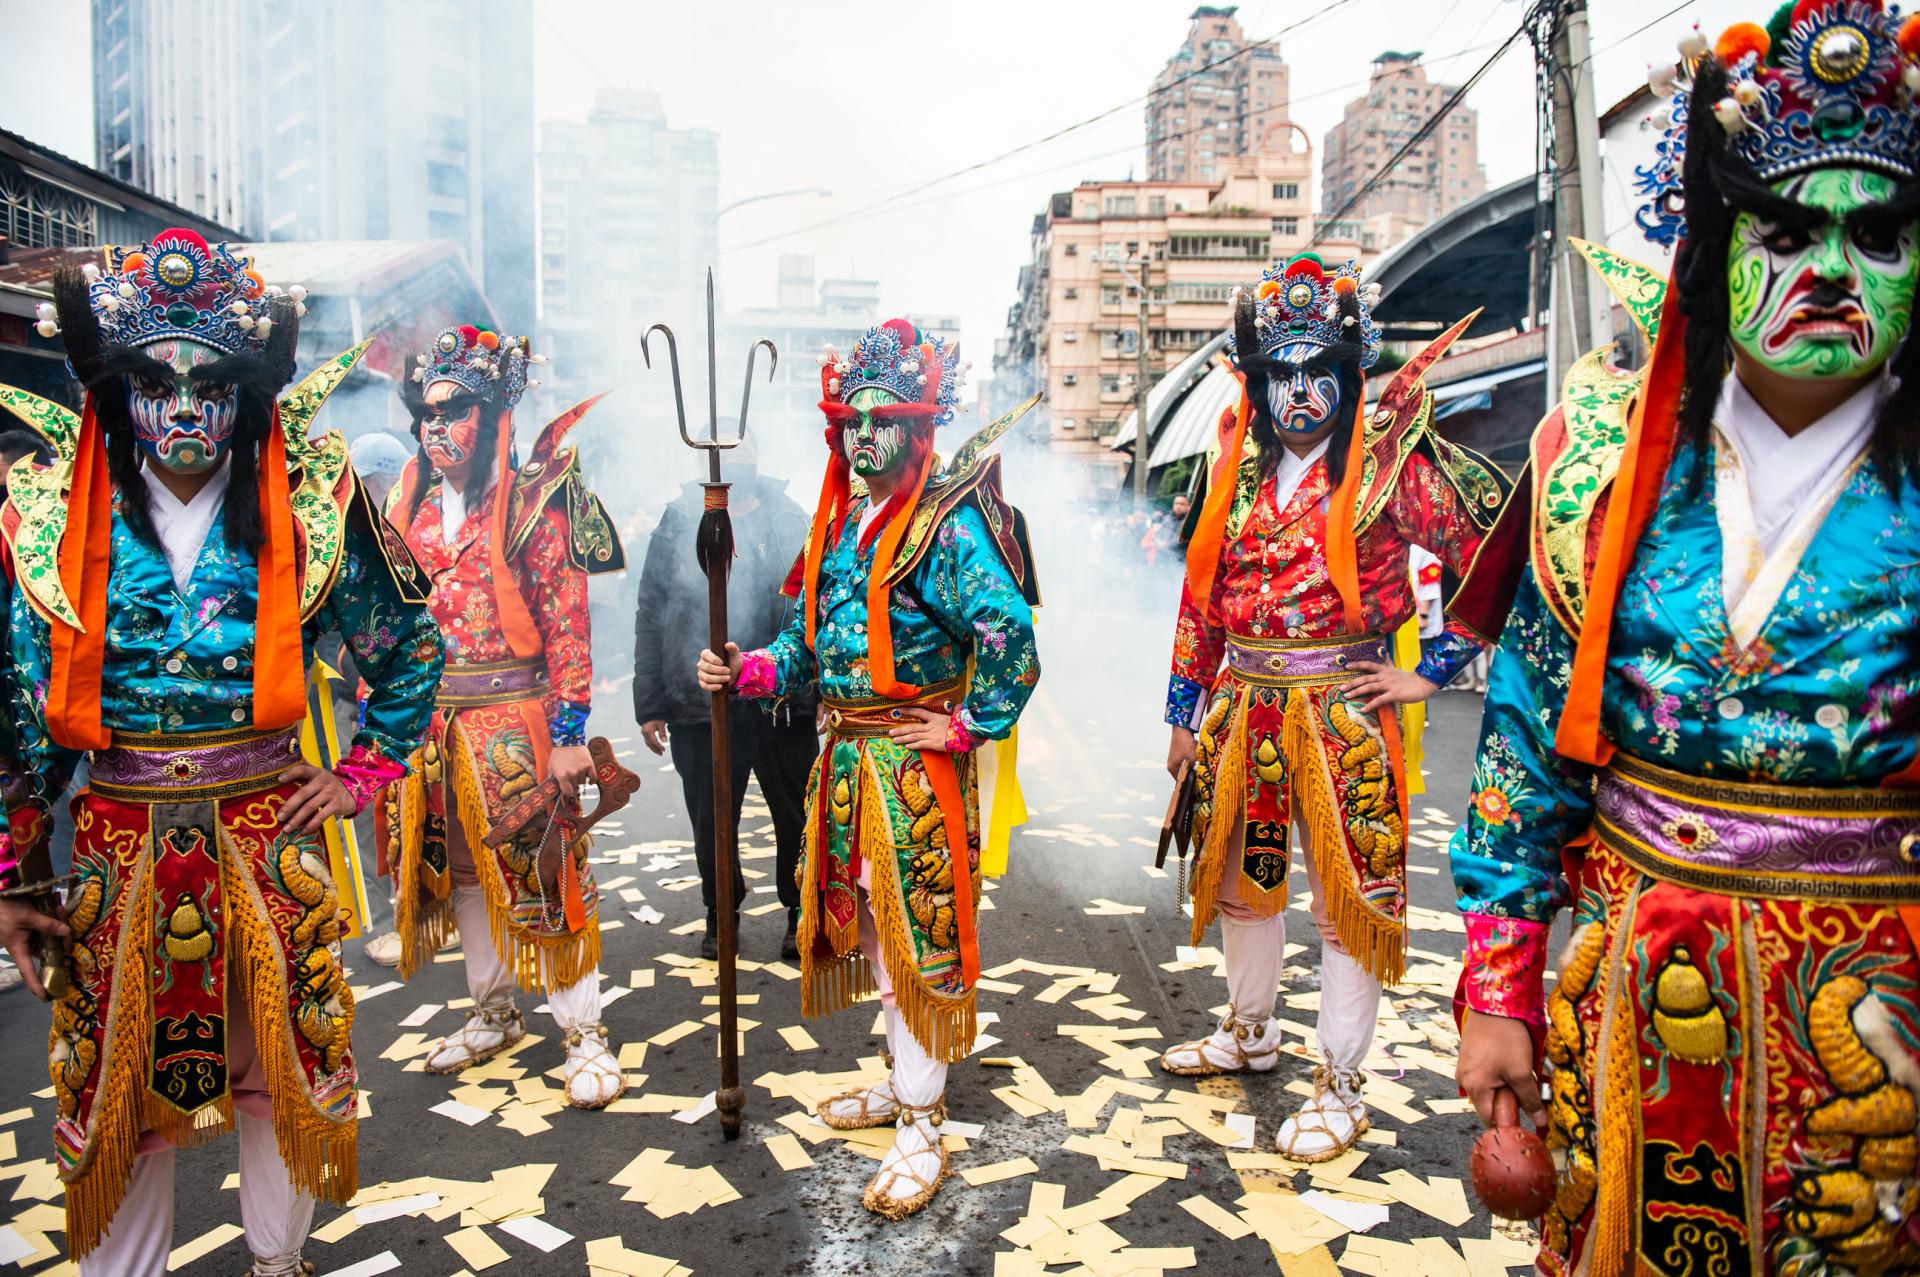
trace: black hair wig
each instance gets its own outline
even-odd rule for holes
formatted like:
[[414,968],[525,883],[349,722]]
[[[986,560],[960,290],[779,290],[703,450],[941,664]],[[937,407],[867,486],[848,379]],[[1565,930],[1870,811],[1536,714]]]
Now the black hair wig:
[[[1263,476],[1273,472],[1285,443],[1271,414],[1269,389],[1274,361],[1260,355],[1252,295],[1242,289],[1235,305],[1235,342],[1250,404],[1249,430],[1257,447]],[[1313,366],[1335,368],[1341,393],[1337,423],[1329,436],[1326,456],[1330,484],[1337,488],[1344,478],[1344,469],[1363,390],[1360,362],[1366,352],[1360,342],[1344,341],[1324,348],[1312,359]],[[1340,317],[1358,322],[1360,317],[1357,295],[1353,292],[1336,294]]]
[[[173,369],[140,349],[106,341],[88,303],[89,283],[78,267],[64,267],[53,279],[54,300],[70,363],[90,399],[105,437],[109,475],[119,495],[121,512],[137,537],[158,546],[127,399],[131,382],[142,379],[173,381]],[[222,505],[226,543],[257,554],[262,544],[258,488],[258,456],[272,423],[275,400],[294,375],[299,322],[294,303],[284,296],[273,299],[269,312],[274,328],[263,350],[226,354],[193,370],[193,381],[230,386],[239,399],[234,434],[228,450],[230,476]]]
[[[1786,225],[1823,223],[1824,216],[1776,193],[1730,145],[1713,107],[1731,91],[1727,74],[1716,58],[1707,57],[1696,68],[1688,109],[1686,148],[1682,172],[1685,232],[1675,257],[1674,276],[1678,309],[1686,318],[1683,381],[1677,420],[1679,437],[1703,445],[1710,439],[1719,390],[1731,362],[1728,262],[1738,215],[1743,211]],[[1920,476],[1920,344],[1910,332],[1887,362],[1893,381],[1876,414],[1870,447],[1875,472],[1890,489]],[[1871,214],[1877,222],[1895,230],[1920,220],[1920,179],[1907,179]],[[1690,479],[1697,486],[1704,478],[1701,468]]]
[[[425,496],[434,467],[421,440],[423,422],[429,407],[425,399],[426,385],[413,379],[410,372],[400,380],[399,395],[411,418],[410,431],[416,442],[415,472],[421,479],[414,487],[406,517],[408,523],[416,516]],[[499,432],[506,418],[506,402],[496,393],[473,396],[482,408],[474,452],[474,460],[492,466]]]

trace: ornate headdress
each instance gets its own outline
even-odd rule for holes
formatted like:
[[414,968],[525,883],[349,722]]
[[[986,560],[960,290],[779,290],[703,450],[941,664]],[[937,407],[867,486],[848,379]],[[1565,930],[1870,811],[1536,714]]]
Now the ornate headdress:
[[438,381],[449,381],[474,394],[499,397],[509,409],[516,406],[527,388],[541,384],[528,376],[529,364],[545,364],[546,356],[530,354],[530,340],[523,336],[501,335],[486,325],[459,325],[441,331],[428,351],[416,356],[411,378],[424,388]]
[[924,336],[906,319],[893,319],[868,330],[845,355],[829,343],[820,359],[823,401],[845,405],[859,389],[884,389],[904,404],[926,407],[935,427],[953,421],[960,386],[965,382],[967,366],[959,362],[957,344],[950,349],[941,338]]
[[1304,343],[1324,347],[1350,343],[1364,348],[1358,365],[1364,370],[1377,361],[1382,340],[1370,314],[1380,292],[1378,285],[1361,286],[1359,265],[1351,261],[1329,273],[1319,255],[1307,251],[1266,269],[1252,295],[1237,293],[1235,301],[1235,324],[1228,341],[1228,355],[1242,367],[1247,358],[1268,359],[1283,345]]
[[1920,14],[1901,21],[1899,11],[1876,0],[1799,0],[1782,5],[1765,28],[1753,23],[1734,23],[1711,46],[1697,27],[1679,42],[1680,64],[1655,70],[1648,86],[1671,105],[1653,121],[1664,130],[1652,164],[1636,169],[1637,191],[1646,199],[1635,218],[1650,240],[1671,248],[1685,232],[1681,185],[1694,72],[1710,53],[1729,76],[1730,91],[1712,107],[1732,149],[1767,183],[1821,167],[1842,166],[1876,170],[1900,179],[1920,175]]
[[[106,247],[107,271],[90,262],[83,267],[86,304],[101,341],[134,348],[165,340],[189,339],[228,353],[265,353],[275,326],[274,305],[284,295],[291,303],[296,316],[304,314],[305,289],[298,286],[285,290],[265,284],[252,259],[227,244],[211,244],[191,229],[177,228],[161,232],[151,243],[136,248]],[[42,302],[36,328],[45,338],[75,327],[83,318]]]

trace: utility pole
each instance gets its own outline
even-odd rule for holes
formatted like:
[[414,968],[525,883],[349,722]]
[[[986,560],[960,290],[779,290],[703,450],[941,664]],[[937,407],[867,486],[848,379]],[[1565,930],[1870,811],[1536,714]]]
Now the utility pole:
[[1134,448],[1133,486],[1136,506],[1144,509],[1149,502],[1148,481],[1150,465],[1151,443],[1148,426],[1149,370],[1149,316],[1150,300],[1147,285],[1150,269],[1146,258],[1142,257],[1137,320],[1138,341],[1135,395],[1136,415],[1136,436]]
[[1558,400],[1562,378],[1575,361],[1611,337],[1611,300],[1571,242],[1577,238],[1600,239],[1605,233],[1600,168],[1598,121],[1592,86],[1591,47],[1586,0],[1536,0],[1531,23],[1542,84],[1544,164],[1552,183],[1553,223],[1546,388],[1549,404]]
[[[1139,257],[1122,260],[1115,252],[1101,258],[1104,264],[1119,272],[1138,291],[1137,337],[1135,389],[1136,425],[1132,485],[1136,505],[1144,509],[1149,500],[1148,483],[1151,449],[1148,416],[1148,398],[1151,386],[1149,351],[1151,297],[1148,285],[1150,277],[1151,261],[1144,253]],[[1137,276],[1129,266],[1138,266]]]

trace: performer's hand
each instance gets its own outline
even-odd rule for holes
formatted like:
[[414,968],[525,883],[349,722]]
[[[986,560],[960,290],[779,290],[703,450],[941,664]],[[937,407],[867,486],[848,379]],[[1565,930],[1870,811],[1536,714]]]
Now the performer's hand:
[[587,747],[578,745],[554,746],[549,757],[549,771],[564,793],[577,798],[580,787],[588,778],[592,769],[591,757]]
[[1388,705],[1423,702],[1440,689],[1417,674],[1394,666],[1365,661],[1355,661],[1349,668],[1359,672],[1359,676],[1348,681],[1343,689],[1350,697],[1367,697],[1362,707],[1370,713]]
[[947,747],[951,717],[916,707],[910,707],[902,711],[903,716],[911,721],[890,730],[889,736],[897,744],[918,750],[944,751]]
[[655,755],[662,755],[666,752],[668,740],[667,726],[664,720],[651,720],[640,725],[644,743]]
[[1197,759],[1196,733],[1190,728],[1176,726],[1171,729],[1171,737],[1167,760],[1167,770],[1176,780],[1180,778],[1183,770],[1191,766]]
[[38,967],[31,943],[33,933],[64,937],[69,934],[67,924],[59,918],[42,912],[26,901],[17,899],[0,899],[0,946],[6,949],[21,973],[24,984],[33,995],[43,1001],[48,1000],[48,995],[39,977]]
[[281,777],[300,786],[280,810],[281,821],[286,828],[295,832],[317,831],[328,817],[353,818],[357,809],[354,799],[340,779],[332,773],[304,761],[298,761],[287,767]]
[[1535,1050],[1532,1033],[1523,1020],[1467,1010],[1462,1023],[1455,1078],[1463,1093],[1470,1099],[1482,1123],[1491,1128],[1494,1124],[1494,1098],[1503,1088],[1513,1091],[1521,1109],[1537,1128],[1544,1128],[1548,1115],[1541,1097],[1541,1083],[1534,1070]]
[[725,660],[710,650],[703,650],[698,660],[696,671],[697,680],[702,689],[710,693],[730,690],[738,678],[742,667],[742,658],[737,644],[727,643]]

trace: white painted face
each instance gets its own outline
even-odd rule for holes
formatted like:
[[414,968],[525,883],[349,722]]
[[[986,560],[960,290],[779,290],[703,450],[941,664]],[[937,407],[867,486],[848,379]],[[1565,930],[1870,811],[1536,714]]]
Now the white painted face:
[[217,467],[231,444],[237,421],[239,394],[233,384],[193,378],[194,370],[222,358],[221,352],[203,343],[187,339],[173,339],[146,345],[141,351],[172,370],[170,379],[129,377],[128,406],[137,446],[151,462],[178,474],[199,474]]
[[1321,348],[1311,343],[1289,343],[1274,352],[1275,366],[1270,369],[1268,385],[1268,407],[1275,425],[1283,434],[1312,435],[1334,421],[1342,405],[1343,394],[1336,368],[1324,365],[1310,363]]

